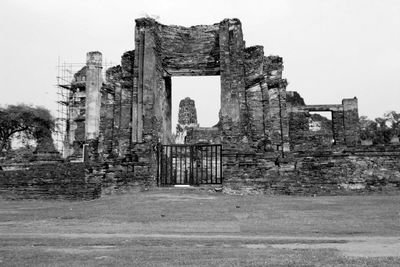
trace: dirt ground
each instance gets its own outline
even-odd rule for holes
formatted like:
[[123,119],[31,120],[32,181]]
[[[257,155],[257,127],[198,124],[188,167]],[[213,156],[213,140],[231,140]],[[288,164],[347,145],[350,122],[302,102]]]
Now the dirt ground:
[[241,196],[186,189],[162,189],[144,192],[133,192],[122,195],[107,196],[93,201],[46,201],[32,200],[16,201],[0,200],[0,266],[400,266],[400,196],[372,195],[368,196],[302,197],[251,195]]

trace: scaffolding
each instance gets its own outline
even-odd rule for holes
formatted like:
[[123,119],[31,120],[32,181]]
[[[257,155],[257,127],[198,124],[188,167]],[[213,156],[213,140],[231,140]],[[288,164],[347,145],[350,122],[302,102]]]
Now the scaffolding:
[[[73,96],[76,89],[73,85],[74,79],[74,75],[87,65],[85,63],[81,63],[61,62],[59,57],[57,67],[56,85],[55,85],[57,92],[57,116],[55,122],[55,130],[54,137],[56,149],[63,155],[65,151],[65,142],[69,141],[69,132],[68,126],[70,118],[70,110],[69,106],[74,104],[75,100]],[[103,82],[105,79],[105,73],[108,68],[115,65],[112,62],[105,59],[103,63],[102,70],[102,74]]]

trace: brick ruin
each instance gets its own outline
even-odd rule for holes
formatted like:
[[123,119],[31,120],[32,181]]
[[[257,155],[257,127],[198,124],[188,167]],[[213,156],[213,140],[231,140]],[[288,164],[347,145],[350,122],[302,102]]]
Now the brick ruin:
[[[361,146],[359,129],[358,98],[344,98],[340,104],[318,105],[307,105],[298,92],[286,91],[287,81],[283,77],[283,59],[278,56],[265,56],[263,46],[246,47],[239,19],[226,19],[217,24],[186,27],[161,24],[150,18],[136,19],[135,36],[135,49],[122,54],[120,65],[107,69],[104,81],[101,75],[101,52],[88,52],[86,66],[76,73],[71,85],[74,89],[71,95],[69,109],[70,117],[64,144],[66,152],[64,156],[72,161],[84,159],[90,166],[89,176],[96,176],[104,187],[133,186],[146,187],[158,185],[158,147],[176,142],[190,144],[205,143],[222,145],[223,187],[232,190],[245,190],[287,194],[341,194],[355,192],[394,190],[400,189],[400,154],[398,145],[374,147]],[[194,101],[188,98],[181,101],[177,137],[172,136],[171,113],[171,98],[173,87],[171,80],[172,76],[202,76],[219,75],[221,82],[221,105],[218,124],[213,127],[200,127],[197,123]],[[332,120],[322,118],[312,112],[330,112]]]

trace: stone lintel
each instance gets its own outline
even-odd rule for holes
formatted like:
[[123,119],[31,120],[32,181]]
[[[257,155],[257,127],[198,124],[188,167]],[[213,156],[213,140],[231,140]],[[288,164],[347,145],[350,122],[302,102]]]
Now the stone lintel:
[[332,111],[343,111],[343,105],[331,104],[326,105],[320,104],[322,105],[307,105],[303,107],[300,107],[307,111],[311,112],[315,112]]

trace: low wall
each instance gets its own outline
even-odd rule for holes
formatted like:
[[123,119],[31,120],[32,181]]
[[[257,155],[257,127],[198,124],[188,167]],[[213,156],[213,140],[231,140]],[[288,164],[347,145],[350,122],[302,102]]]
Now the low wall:
[[303,153],[299,155],[290,154],[288,158],[274,158],[267,155],[247,153],[224,154],[224,186],[230,190],[267,192],[272,194],[321,195],[334,195],[355,194],[373,192],[379,192],[400,191],[400,150],[376,149],[369,148],[368,151],[356,149],[338,152],[326,151],[315,153]]
[[22,164],[3,164],[0,173],[0,198],[13,199],[60,199],[79,200],[94,199],[99,197],[103,194],[107,194],[132,188],[142,189],[156,186],[156,180],[147,162],[125,162],[115,161],[113,162],[104,162],[100,164],[70,163],[54,162],[50,163],[38,162]]
[[[373,192],[400,192],[400,150],[396,147],[359,147],[340,151],[323,151],[315,152],[305,151],[288,154],[283,158],[272,152],[237,151],[227,149],[223,150],[223,186],[225,190],[239,192],[299,195],[334,195],[361,194]],[[99,164],[69,163],[38,163],[3,165],[0,171],[0,197],[16,199],[69,199],[74,200],[99,198],[102,194],[124,191],[131,188],[144,189],[157,186],[155,167],[149,162],[140,161],[130,162],[112,161]]]
[[156,182],[156,178],[153,173],[148,163],[140,162],[114,162],[110,161],[95,165],[91,165],[92,170],[91,170],[89,175],[87,176],[101,181],[102,194],[111,194],[111,193],[124,191],[127,189],[135,188],[140,190],[149,188],[157,186]]
[[87,170],[84,163],[63,163],[38,163],[3,165],[0,171],[0,197],[11,199],[69,199],[73,200],[84,199],[93,199],[99,197],[101,193],[101,181],[95,177],[86,177]]

